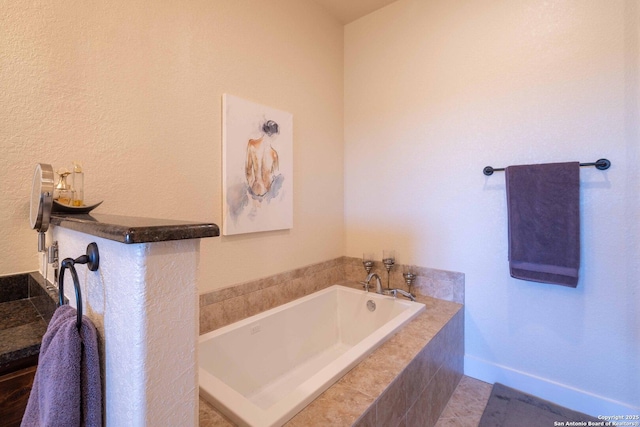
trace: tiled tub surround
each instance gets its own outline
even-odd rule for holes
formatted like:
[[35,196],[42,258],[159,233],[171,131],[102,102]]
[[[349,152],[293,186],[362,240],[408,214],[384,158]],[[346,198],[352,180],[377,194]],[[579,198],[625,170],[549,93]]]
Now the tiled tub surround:
[[[418,301],[426,304],[426,311],[413,320],[288,422],[286,426],[330,425],[385,426],[433,426],[463,374],[463,339],[464,311],[461,304],[420,294],[424,289],[439,292],[437,284],[440,280],[449,290],[439,293],[463,299],[464,275],[427,269],[417,271],[423,281],[413,289],[418,295]],[[248,316],[258,308],[251,306],[256,291],[266,298],[263,306],[277,305],[340,281],[340,277],[356,276],[357,280],[362,280],[364,273],[360,259],[342,257],[338,259],[307,267],[270,278],[241,285],[205,295],[201,295],[201,327],[213,329]],[[204,400],[200,398],[200,426],[233,426],[230,422]],[[207,310],[221,310],[219,314],[202,319]],[[347,281],[339,284],[360,288],[357,282]],[[407,288],[392,280],[391,286]],[[286,292],[285,296],[278,296],[278,291]],[[234,314],[234,308],[242,311]]]
[[[395,299],[349,287],[335,285],[283,305],[203,335],[199,339],[199,382],[201,395],[232,420],[242,425],[261,426],[279,426],[290,419],[405,325],[425,309],[425,305],[403,299]],[[373,302],[374,308],[368,307]]]
[[[200,334],[202,334],[291,301],[342,281],[361,281],[367,276],[360,258],[341,257],[335,259],[264,278],[221,289],[200,295]],[[417,275],[411,292],[423,295],[464,304],[464,274],[416,266],[412,266],[411,271]],[[398,264],[391,270],[390,286],[407,290],[402,273],[404,265]],[[387,273],[382,262],[376,262],[372,271],[377,272],[386,286]]]

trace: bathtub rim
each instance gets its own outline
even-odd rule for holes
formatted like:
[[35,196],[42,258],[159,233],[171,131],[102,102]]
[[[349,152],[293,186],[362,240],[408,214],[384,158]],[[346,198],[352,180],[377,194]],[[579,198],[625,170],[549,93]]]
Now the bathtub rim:
[[[280,401],[271,406],[268,410],[264,410],[251,402],[244,396],[199,366],[199,394],[219,411],[238,425],[263,426],[281,425],[293,417],[340,379],[399,331],[409,322],[426,310],[426,304],[419,302],[407,301],[338,284],[334,284],[323,289],[276,307],[206,333],[199,337],[198,345],[214,337],[247,325],[323,294],[338,291],[343,291],[360,295],[366,295],[374,299],[390,299],[409,308],[377,329],[304,382]],[[216,397],[206,389],[217,390]],[[301,389],[307,391],[302,394]],[[230,409],[232,406],[236,411]]]

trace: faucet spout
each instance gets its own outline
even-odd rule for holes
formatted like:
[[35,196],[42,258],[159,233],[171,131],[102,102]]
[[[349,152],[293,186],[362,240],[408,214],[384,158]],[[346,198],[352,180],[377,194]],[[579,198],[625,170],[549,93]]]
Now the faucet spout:
[[380,277],[377,273],[370,273],[365,280],[365,281],[367,285],[367,288],[372,278],[376,277],[376,293],[380,294],[384,294],[383,293],[382,285]]

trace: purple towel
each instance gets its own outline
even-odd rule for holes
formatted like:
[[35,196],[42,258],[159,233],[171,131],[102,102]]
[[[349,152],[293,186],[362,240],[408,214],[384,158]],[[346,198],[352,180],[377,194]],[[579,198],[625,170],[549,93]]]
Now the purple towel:
[[56,310],[49,324],[41,346],[38,365],[33,385],[21,426],[26,427],[38,426],[43,427],[63,426],[67,427],[84,426],[90,427],[102,425],[102,408],[100,370],[96,328],[88,318],[83,316],[80,334],[77,328],[77,310],[67,305],[62,305]]
[[506,178],[509,232],[509,250],[510,272],[512,277],[525,280],[555,284],[572,287],[577,287],[580,259],[579,167],[578,162],[512,166],[506,168]]

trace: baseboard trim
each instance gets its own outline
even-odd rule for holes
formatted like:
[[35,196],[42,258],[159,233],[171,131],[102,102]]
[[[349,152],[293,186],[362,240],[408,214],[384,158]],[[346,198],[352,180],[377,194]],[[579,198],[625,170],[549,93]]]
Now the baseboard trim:
[[640,414],[640,408],[621,402],[617,401],[543,378],[536,376],[466,354],[464,367],[465,375],[491,384],[498,382],[510,387],[539,397],[557,404],[593,416],[630,415]]

